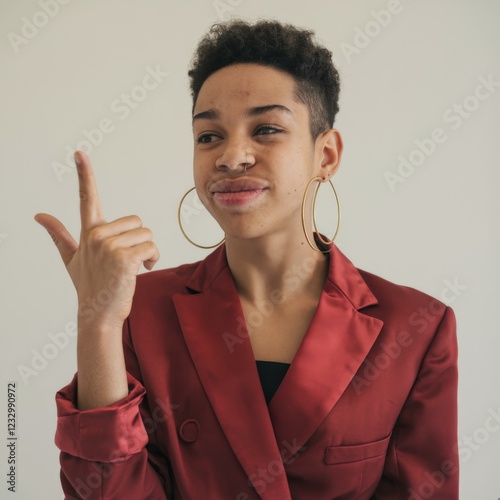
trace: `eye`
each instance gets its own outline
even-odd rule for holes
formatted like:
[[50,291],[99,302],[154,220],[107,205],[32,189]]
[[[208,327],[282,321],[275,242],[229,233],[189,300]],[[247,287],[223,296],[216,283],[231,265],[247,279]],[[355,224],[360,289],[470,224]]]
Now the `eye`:
[[[256,132],[257,135],[273,135],[273,134],[282,132],[282,130],[277,128],[273,126],[268,125],[264,125],[260,127],[259,127]],[[272,131],[269,133],[260,134],[261,131],[267,131]]]
[[[258,127],[254,135],[273,135],[277,133],[282,133],[283,131],[276,127],[269,125],[263,125]],[[197,143],[204,144],[209,144],[215,142],[215,141],[209,138],[215,137],[221,139],[219,135],[212,133],[204,133],[197,137]]]
[[205,134],[201,134],[197,139],[197,142],[200,143],[204,144],[208,144],[214,142],[211,140],[205,140],[205,138],[216,137],[220,137],[215,134],[211,133],[203,133]]

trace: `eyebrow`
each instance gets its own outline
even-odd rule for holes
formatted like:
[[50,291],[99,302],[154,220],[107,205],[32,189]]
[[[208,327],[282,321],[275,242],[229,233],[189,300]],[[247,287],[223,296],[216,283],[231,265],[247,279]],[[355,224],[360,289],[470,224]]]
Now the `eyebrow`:
[[[253,117],[261,115],[266,113],[270,111],[279,111],[293,116],[293,112],[284,105],[276,104],[267,105],[254,107],[248,109],[246,115],[249,117]],[[209,109],[209,110],[201,112],[193,116],[192,123],[196,120],[203,119],[216,120],[220,120],[220,114],[217,110]]]

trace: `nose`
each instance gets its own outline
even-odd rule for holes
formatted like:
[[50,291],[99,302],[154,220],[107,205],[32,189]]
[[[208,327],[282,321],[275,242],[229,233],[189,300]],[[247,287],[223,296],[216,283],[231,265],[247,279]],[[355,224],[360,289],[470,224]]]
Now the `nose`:
[[252,154],[249,154],[247,150],[243,148],[233,148],[231,149],[227,148],[224,152],[216,161],[215,167],[219,170],[224,170],[234,172],[240,171],[245,172],[256,162]]

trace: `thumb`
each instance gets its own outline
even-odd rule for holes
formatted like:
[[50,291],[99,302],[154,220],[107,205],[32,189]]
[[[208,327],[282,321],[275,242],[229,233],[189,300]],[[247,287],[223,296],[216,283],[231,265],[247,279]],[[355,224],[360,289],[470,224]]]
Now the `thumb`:
[[64,263],[67,266],[71,260],[76,250],[78,249],[78,245],[62,223],[56,218],[49,214],[39,213],[34,216],[35,221],[45,228],[53,240],[58,249]]

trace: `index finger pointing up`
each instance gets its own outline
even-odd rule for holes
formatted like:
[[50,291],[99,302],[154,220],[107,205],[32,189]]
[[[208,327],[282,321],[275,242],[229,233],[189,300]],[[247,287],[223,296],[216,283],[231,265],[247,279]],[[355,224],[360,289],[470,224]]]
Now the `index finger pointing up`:
[[104,219],[101,204],[98,196],[96,182],[89,158],[81,151],[76,151],[74,155],[77,168],[79,183],[80,205],[80,210],[82,229],[89,229],[96,225],[104,223]]

